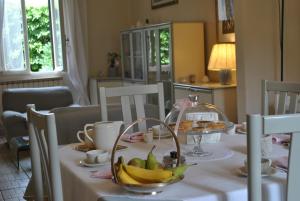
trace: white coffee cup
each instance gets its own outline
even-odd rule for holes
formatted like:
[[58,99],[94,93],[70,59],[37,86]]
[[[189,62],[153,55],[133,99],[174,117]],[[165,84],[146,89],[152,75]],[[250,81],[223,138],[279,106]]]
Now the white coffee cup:
[[149,143],[153,142],[153,132],[147,132],[143,134],[143,136],[144,142]]
[[265,136],[261,138],[261,152],[262,158],[271,158],[272,154],[272,145],[273,147],[272,139],[272,135],[265,135]]
[[[93,142],[86,137],[85,136],[85,132],[83,131],[78,131],[77,134],[77,139],[81,142],[88,146],[93,146]],[[88,129],[87,131],[87,135],[88,135],[92,138],[94,138],[94,130],[92,129]]]
[[86,152],[86,162],[89,163],[103,163],[107,161],[108,157],[108,155],[109,155],[107,151],[101,150],[94,150]]
[[152,126],[152,129],[153,135],[158,136],[161,134],[161,126],[159,125],[154,125],[156,126]]
[[[121,121],[113,121],[107,122],[109,121],[105,121],[101,122],[97,122],[93,124],[86,124],[84,127],[84,131],[86,138],[93,142],[97,150],[98,149],[105,150],[111,152],[113,148],[113,146],[120,132],[120,128],[123,124],[123,122]],[[91,127],[94,131],[94,137],[92,138],[89,136],[87,130]]]

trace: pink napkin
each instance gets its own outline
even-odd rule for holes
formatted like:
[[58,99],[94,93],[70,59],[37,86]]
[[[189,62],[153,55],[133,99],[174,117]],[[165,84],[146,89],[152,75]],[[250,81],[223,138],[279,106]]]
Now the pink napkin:
[[286,170],[287,170],[288,166],[288,157],[286,156],[282,156],[284,157],[281,157],[277,159],[273,160],[273,165],[278,166],[276,167],[282,168]]
[[145,133],[141,132],[136,132],[134,133],[125,133],[121,138],[121,140],[128,142],[134,143],[137,142],[143,141],[144,137],[143,139],[143,134]]
[[273,144],[280,144],[289,143],[290,141],[290,135],[284,135],[280,134],[282,135],[274,135],[272,136],[272,140]]
[[111,179],[112,178],[112,174],[110,169],[106,170],[103,170],[99,171],[101,170],[95,171],[91,171],[91,173],[90,177],[93,178],[107,179]]

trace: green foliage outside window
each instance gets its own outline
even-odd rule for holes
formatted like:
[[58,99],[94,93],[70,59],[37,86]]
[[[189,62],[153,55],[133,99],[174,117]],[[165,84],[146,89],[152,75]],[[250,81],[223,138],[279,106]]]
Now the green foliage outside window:
[[31,71],[35,72],[42,71],[53,71],[52,62],[52,54],[51,45],[49,17],[49,12],[48,7],[28,7],[26,9],[26,13],[28,30],[28,34],[30,58],[30,63]]
[[164,29],[160,30],[160,51],[161,65],[168,65],[170,63],[169,56],[170,51],[169,50],[169,40],[170,34],[169,29]]

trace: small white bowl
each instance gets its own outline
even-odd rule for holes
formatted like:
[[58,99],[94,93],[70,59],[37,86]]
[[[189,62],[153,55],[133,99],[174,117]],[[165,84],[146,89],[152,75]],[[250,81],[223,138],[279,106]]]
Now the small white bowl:
[[86,161],[89,163],[103,163],[107,161],[108,157],[108,155],[109,155],[107,151],[103,150],[92,150],[87,152],[86,153]]
[[[268,171],[271,166],[272,162],[272,161],[271,159],[263,158],[261,160],[261,172],[264,173]],[[247,173],[248,171],[248,167],[247,160],[246,158],[244,162],[245,170]]]

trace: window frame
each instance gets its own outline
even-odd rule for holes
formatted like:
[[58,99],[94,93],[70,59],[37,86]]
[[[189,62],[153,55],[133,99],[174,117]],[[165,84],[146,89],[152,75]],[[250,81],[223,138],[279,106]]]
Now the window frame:
[[[14,79],[23,80],[35,78],[62,77],[67,70],[66,53],[66,39],[64,27],[63,9],[62,6],[63,6],[62,1],[58,0],[48,0],[49,16],[50,36],[51,40],[51,44],[52,64],[54,68],[53,71],[43,72],[32,72],[30,65],[29,49],[28,30],[26,14],[26,9],[25,0],[21,0],[22,18],[23,28],[24,46],[25,70],[9,70],[5,69],[4,63],[3,66],[2,71],[0,71],[0,77],[6,80],[16,80]],[[54,55],[54,48],[53,29],[53,22],[55,19],[52,9],[54,9],[54,1],[58,2],[59,9],[60,27],[60,34],[62,50],[62,69],[57,69],[56,62],[55,64],[56,59]],[[0,55],[2,57],[4,55]]]

